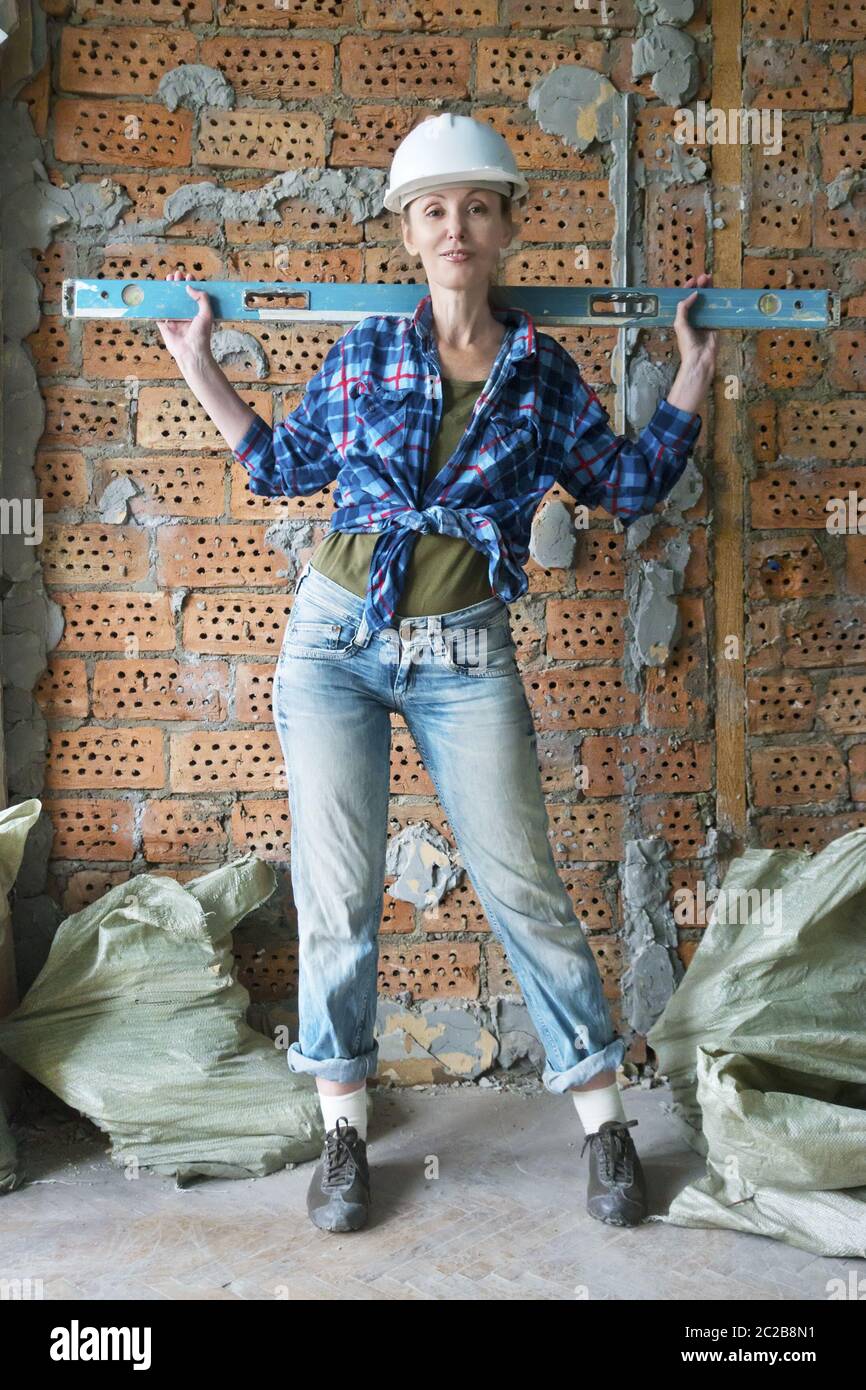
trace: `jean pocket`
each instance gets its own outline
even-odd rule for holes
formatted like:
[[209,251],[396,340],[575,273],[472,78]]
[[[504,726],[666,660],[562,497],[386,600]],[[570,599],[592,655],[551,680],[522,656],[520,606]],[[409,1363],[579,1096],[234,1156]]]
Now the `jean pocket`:
[[283,641],[280,659],[289,658],[312,659],[339,659],[348,657],[361,649],[353,643],[360,626],[360,622],[313,616],[296,616],[290,616]]
[[445,667],[459,675],[474,678],[505,676],[513,673],[516,668],[516,650],[509,624],[498,622],[490,626],[442,628],[442,651]]

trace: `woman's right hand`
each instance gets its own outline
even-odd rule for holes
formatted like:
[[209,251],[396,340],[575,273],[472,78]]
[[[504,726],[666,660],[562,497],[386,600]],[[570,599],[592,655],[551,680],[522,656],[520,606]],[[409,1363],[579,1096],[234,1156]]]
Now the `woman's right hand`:
[[[205,292],[187,287],[187,294],[198,302],[198,312],[194,318],[187,320],[157,320],[157,325],[167,348],[180,367],[196,363],[203,364],[212,358],[211,349],[211,336],[214,320],[209,298]],[[168,281],[192,280],[192,273],[176,270],[167,274]]]

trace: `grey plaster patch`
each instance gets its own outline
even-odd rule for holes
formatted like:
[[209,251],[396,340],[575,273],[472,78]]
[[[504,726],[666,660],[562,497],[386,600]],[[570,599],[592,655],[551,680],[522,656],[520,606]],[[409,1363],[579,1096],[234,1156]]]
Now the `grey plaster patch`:
[[254,366],[257,379],[266,379],[270,372],[270,364],[268,356],[260,342],[250,334],[241,330],[231,329],[219,329],[212,334],[211,343],[212,355],[220,366],[228,364],[240,367]]
[[693,18],[695,9],[694,0],[636,0],[637,8],[642,15],[647,16],[654,15],[658,22],[673,25],[685,25]]
[[526,1059],[542,1070],[545,1064],[546,1054],[532,1023],[528,1010],[524,1004],[499,998],[496,1002],[495,1024],[499,1042],[499,1055],[496,1064],[507,1069],[520,1060]]
[[348,212],[356,223],[380,214],[388,180],[387,173],[358,166],[347,171],[315,168],[285,171],[260,188],[243,191],[206,182],[184,185],[165,199],[160,227],[167,228],[191,214],[219,221],[227,219],[265,223],[281,223],[280,203],[290,198],[302,198],[326,214],[339,215]]
[[433,907],[459,882],[464,871],[461,858],[451,847],[448,841],[425,820],[408,825],[389,841],[386,853],[386,871],[397,876],[387,890],[394,898],[410,902],[421,908]]
[[17,898],[30,898],[45,891],[48,878],[48,868],[55,831],[53,824],[48,814],[43,810],[27,835],[23,850],[20,868],[15,880],[15,889]]
[[654,92],[666,103],[675,106],[689,101],[698,90],[700,75],[696,44],[692,37],[669,24],[658,24],[636,40],[632,52],[632,77],[636,80],[645,75],[653,74],[651,86]]
[[142,489],[129,475],[122,475],[111,480],[98,499],[97,505],[102,519],[108,524],[124,524],[129,518],[129,500],[135,496],[142,495]]
[[204,107],[218,107],[224,109],[234,109],[236,102],[235,90],[220,70],[206,65],[193,63],[182,65],[165,73],[158,86],[157,96],[172,113],[181,105],[198,114]]
[[285,573],[290,574],[292,583],[296,577],[299,566],[295,550],[298,543],[298,531],[293,528],[290,521],[281,519],[271,524],[266,530],[264,538],[266,545],[273,549],[282,551],[290,560],[290,569]]
[[661,1014],[684,972],[676,950],[678,940],[676,923],[669,902],[669,849],[663,836],[626,840],[624,862],[619,866],[623,907],[623,939],[629,962],[623,976],[623,1009],[631,1028],[644,1036]]
[[538,510],[532,522],[529,550],[536,562],[543,568],[569,568],[573,565],[577,542],[571,513],[563,502],[554,500]]
[[461,1007],[456,1002],[446,1005],[431,1000],[408,1008],[381,996],[377,1003],[376,1026],[379,1077],[428,1080],[440,1069],[461,1079],[472,1079],[490,1068],[495,1058],[497,1049],[496,1039],[477,1012],[469,1006]]
[[682,576],[668,566],[653,560],[641,562],[637,570],[627,578],[627,596],[633,631],[634,653],[643,665],[655,667],[664,666],[668,660],[671,648],[677,639],[680,627],[679,609],[673,598],[682,590]]
[[593,141],[610,142],[620,119],[620,94],[607,78],[593,70],[572,64],[562,64],[534,83],[526,100],[543,131],[556,135],[575,148],[586,149]]
[[699,183],[706,177],[708,170],[706,162],[696,154],[688,154],[682,145],[668,136],[665,145],[668,156],[668,165],[656,171],[655,177],[659,183],[666,187],[673,185]]
[[6,725],[6,771],[8,787],[14,788],[16,797],[35,797],[42,794],[44,785],[46,754],[46,724],[39,707],[35,705],[30,719]]
[[60,925],[67,915],[58,903],[48,895],[41,894],[27,898],[17,895],[12,909],[12,928],[18,987],[22,998],[46,964],[52,942]]
[[866,174],[861,170],[855,171],[846,165],[827,186],[827,196],[828,208],[832,209],[842,205],[850,200],[854,193],[866,187]]

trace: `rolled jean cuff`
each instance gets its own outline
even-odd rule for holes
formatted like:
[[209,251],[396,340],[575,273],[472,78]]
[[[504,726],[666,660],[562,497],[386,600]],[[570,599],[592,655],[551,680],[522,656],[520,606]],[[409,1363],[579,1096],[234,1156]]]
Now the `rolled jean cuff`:
[[586,1057],[568,1070],[557,1072],[545,1065],[542,1075],[542,1081],[546,1089],[559,1095],[574,1086],[583,1086],[599,1073],[609,1070],[616,1070],[622,1061],[627,1047],[622,1038],[616,1038],[603,1049]]
[[346,1083],[363,1080],[376,1072],[378,1060],[378,1046],[376,1042],[370,1051],[358,1057],[352,1058],[315,1059],[306,1057],[301,1051],[297,1042],[292,1042],[287,1051],[287,1064],[291,1072],[307,1072],[325,1079],[340,1083]]

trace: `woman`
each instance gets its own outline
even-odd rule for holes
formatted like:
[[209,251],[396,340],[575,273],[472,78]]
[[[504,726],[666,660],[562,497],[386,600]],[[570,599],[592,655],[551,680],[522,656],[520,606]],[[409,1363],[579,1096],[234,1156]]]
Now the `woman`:
[[529,191],[506,142],[484,123],[446,113],[420,123],[394,154],[385,206],[400,214],[404,246],[423,261],[429,292],[412,316],[368,315],[333,346],[297,409],[273,430],[241,401],[209,354],[211,314],[203,291],[194,321],[159,326],[188,383],[245,467],[255,493],[302,495],[336,482],[332,529],[300,574],[274,680],[273,713],[286,763],[292,819],[291,868],[300,942],[299,1037],[288,1050],[289,1068],[316,1076],[327,1139],[307,1195],[310,1218],[323,1230],[354,1230],[366,1223],[369,1207],[366,1077],[375,1073],[378,934],[383,903],[389,788],[390,712],[402,714],[434,783],[467,871],[514,971],[547,1057],[542,1082],[552,1093],[571,1093],[591,1151],[587,1210],[612,1225],[636,1225],[647,1212],[644,1178],[615,1080],[626,1047],[613,1028],[599,973],[552,855],[533,721],[516,662],[506,604],[527,590],[528,529],[538,504],[557,480],[589,507],[602,504],[629,524],[667,494],[685,467],[702,421],[695,412],[713,376],[714,335],[691,330],[683,301],[675,325],[682,364],[674,386],[636,442],[611,433],[608,417],[567,353],[519,310],[496,308],[489,291],[499,256],[514,238],[510,201]]

